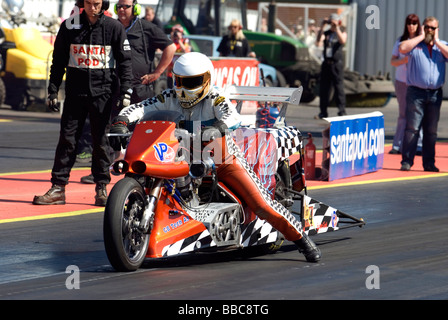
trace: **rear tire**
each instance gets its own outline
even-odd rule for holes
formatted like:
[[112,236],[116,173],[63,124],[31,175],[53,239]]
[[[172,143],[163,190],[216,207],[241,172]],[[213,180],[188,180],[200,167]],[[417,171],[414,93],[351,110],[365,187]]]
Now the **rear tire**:
[[134,178],[126,177],[117,182],[110,192],[105,209],[103,228],[104,241],[106,253],[111,264],[117,271],[135,271],[141,266],[145,258],[148,248],[150,234],[143,234],[138,228],[145,209],[145,193],[141,185]]

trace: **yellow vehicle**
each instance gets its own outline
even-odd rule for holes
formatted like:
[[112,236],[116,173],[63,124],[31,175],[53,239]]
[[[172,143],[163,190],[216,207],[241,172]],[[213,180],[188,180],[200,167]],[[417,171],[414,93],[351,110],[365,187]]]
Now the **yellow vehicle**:
[[33,28],[20,27],[11,29],[3,29],[5,40],[1,45],[4,62],[4,68],[1,72],[1,76],[5,85],[6,91],[5,103],[17,110],[26,110],[27,107],[34,102],[40,102],[45,100],[46,96],[47,81],[52,58],[53,46],[43,38],[39,30]]
[[0,17],[0,74],[1,78],[0,85],[0,103],[4,103],[9,105],[16,110],[25,110],[33,103],[41,103],[45,101],[47,95],[47,91],[49,72],[52,60],[53,45],[43,38],[41,33],[37,28],[38,24],[44,26],[49,30],[58,26],[58,21],[52,18],[39,17],[37,18],[28,18],[22,10],[24,4],[24,0],[4,0],[1,4]]

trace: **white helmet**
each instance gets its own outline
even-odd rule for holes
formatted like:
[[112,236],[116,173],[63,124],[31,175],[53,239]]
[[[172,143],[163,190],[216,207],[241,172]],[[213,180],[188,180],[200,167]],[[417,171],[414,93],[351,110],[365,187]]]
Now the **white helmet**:
[[214,69],[212,62],[206,55],[198,52],[190,52],[179,57],[173,67],[173,82],[177,97],[182,107],[186,109],[190,108],[199,103],[202,99],[206,97],[210,91],[212,84]]

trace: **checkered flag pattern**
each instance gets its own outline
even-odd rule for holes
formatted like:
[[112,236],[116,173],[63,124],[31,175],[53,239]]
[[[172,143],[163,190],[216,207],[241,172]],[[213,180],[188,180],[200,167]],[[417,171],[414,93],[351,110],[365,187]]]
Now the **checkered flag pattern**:
[[304,232],[309,235],[313,235],[338,230],[338,225],[339,219],[338,210],[331,207],[311,198],[308,196],[304,195],[302,202],[303,207],[302,212],[303,212],[302,223]]
[[[230,135],[226,135],[226,142],[229,153],[235,156],[251,177],[255,182],[269,205],[286,219],[298,230],[302,231],[302,227],[299,220],[294,217],[289,210],[273,199],[271,195],[263,186],[257,175],[245,159],[238,146]],[[242,229],[241,242],[244,246],[249,246],[275,242],[278,237],[278,231],[272,227],[269,223],[261,219],[257,218]],[[293,127],[284,127],[279,129],[260,129],[273,135],[277,143],[278,159],[284,159],[299,151],[302,146],[301,135],[299,131]],[[163,248],[162,253],[163,257],[165,257],[192,252],[198,249],[202,249],[216,246],[208,230],[207,230],[192,236],[178,241]]]
[[261,128],[258,130],[264,131],[273,135],[277,143],[277,160],[281,161],[288,158],[292,155],[300,151],[302,147],[302,136],[300,132],[297,128],[290,126],[285,127],[277,128]]
[[187,238],[178,241],[172,244],[165,246],[162,251],[162,256],[167,257],[176,255],[180,254],[189,253],[199,249],[203,249],[216,246],[216,244],[213,240],[208,230],[204,230],[203,232],[199,233]]
[[278,231],[275,229],[267,222],[258,218],[255,219],[248,224],[242,227],[242,232],[241,241],[244,247],[256,245],[260,245],[277,241],[278,237]]
[[226,135],[226,139],[227,149],[230,154],[234,155],[237,161],[239,161],[254,182],[268,205],[291,224],[297,231],[297,232],[302,233],[302,227],[300,221],[295,218],[292,213],[281,204],[272,198],[272,196],[269,192],[263,185],[259,178],[252,168],[247,162],[240,150],[230,135]]

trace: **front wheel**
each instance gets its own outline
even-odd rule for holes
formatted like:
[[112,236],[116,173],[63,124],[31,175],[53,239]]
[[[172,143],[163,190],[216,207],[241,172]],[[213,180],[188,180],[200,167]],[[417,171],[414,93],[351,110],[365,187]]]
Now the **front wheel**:
[[148,246],[150,235],[142,233],[138,227],[142,218],[145,207],[145,193],[139,182],[134,179],[126,176],[125,178],[117,182],[110,192],[105,209],[103,228],[104,241],[106,253],[111,264],[117,271],[135,271],[141,266],[145,258]]

